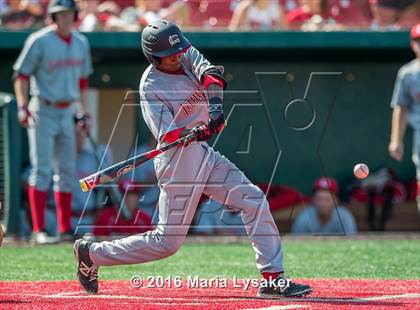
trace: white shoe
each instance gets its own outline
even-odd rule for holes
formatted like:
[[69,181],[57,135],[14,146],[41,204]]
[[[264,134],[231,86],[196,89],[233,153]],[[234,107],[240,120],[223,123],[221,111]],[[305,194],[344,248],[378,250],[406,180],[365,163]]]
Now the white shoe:
[[37,245],[42,245],[55,244],[59,242],[59,237],[52,237],[47,235],[47,233],[43,232],[37,232],[32,235],[32,242]]

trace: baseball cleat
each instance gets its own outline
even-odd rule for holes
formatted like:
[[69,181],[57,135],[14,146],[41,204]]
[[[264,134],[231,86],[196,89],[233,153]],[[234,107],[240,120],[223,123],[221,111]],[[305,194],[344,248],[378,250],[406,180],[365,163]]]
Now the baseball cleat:
[[98,291],[98,267],[94,266],[94,265],[89,256],[89,249],[92,243],[92,242],[87,241],[80,239],[74,243],[73,249],[75,257],[77,261],[77,276],[80,284],[82,288],[86,290],[87,293],[96,294]]
[[301,297],[312,293],[312,290],[310,286],[303,284],[299,284],[295,283],[290,279],[281,274],[275,279],[271,281],[264,281],[260,285],[258,292],[257,297],[271,299],[281,298],[286,297]]

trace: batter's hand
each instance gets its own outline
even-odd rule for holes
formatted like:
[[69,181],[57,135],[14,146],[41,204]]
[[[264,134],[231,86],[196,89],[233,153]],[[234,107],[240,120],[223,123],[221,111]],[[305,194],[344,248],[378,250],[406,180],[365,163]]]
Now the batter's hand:
[[388,150],[391,157],[398,161],[401,161],[403,157],[404,147],[403,143],[401,142],[395,142],[397,143],[391,142],[389,145]]
[[18,108],[18,112],[17,114],[18,120],[20,124],[22,127],[27,128],[29,125],[29,121],[32,117],[32,115],[28,108],[28,105],[25,105]]
[[209,119],[208,128],[211,132],[212,133],[218,134],[219,133],[224,129],[225,125],[225,120],[223,111],[222,106],[222,101],[219,97],[214,97],[209,100]]
[[197,126],[191,129],[191,132],[193,132],[195,136],[195,140],[198,141],[206,141],[210,139],[212,135],[212,133],[207,126],[203,125],[205,126]]
[[91,125],[91,118],[90,114],[87,113],[77,112],[74,117],[76,125],[81,126],[84,130],[89,131],[90,131]]
[[195,138],[187,140],[183,145],[184,147],[188,146],[191,142],[196,141],[207,141],[213,135],[210,131],[207,126],[203,125],[201,126],[197,126],[191,129],[184,129],[180,135],[180,137],[184,137],[193,133]]

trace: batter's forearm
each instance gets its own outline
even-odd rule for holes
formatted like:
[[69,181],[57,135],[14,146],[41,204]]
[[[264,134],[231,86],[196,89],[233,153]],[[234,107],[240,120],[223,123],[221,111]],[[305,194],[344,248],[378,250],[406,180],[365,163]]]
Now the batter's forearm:
[[209,99],[216,97],[219,98],[223,100],[223,90],[221,86],[217,84],[211,84],[208,86],[207,93]]
[[82,113],[87,114],[88,112],[88,90],[82,90],[80,94],[80,108]]
[[29,81],[24,79],[17,78],[14,82],[14,87],[16,99],[18,106],[19,107],[23,107],[27,105],[28,105],[29,97]]
[[394,108],[392,116],[391,140],[391,143],[400,143],[403,139],[405,132],[405,131],[407,124],[408,111],[407,107],[404,107],[398,106]]

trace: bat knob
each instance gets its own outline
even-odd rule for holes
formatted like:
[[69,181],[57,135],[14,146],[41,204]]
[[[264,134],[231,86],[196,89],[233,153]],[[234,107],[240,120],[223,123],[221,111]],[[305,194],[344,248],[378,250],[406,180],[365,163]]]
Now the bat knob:
[[83,192],[88,192],[90,189],[87,184],[85,180],[83,179],[79,181],[80,188],[81,188]]

